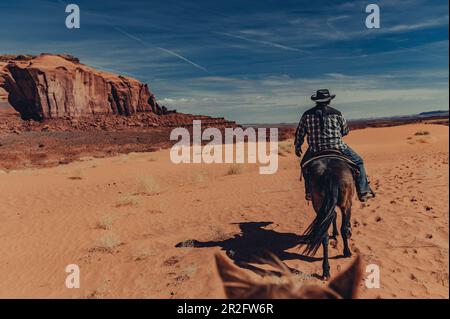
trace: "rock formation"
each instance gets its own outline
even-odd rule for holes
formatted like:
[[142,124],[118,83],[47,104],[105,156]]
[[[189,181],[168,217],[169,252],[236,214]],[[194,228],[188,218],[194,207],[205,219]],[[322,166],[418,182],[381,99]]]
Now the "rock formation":
[[8,98],[8,94],[6,90],[3,88],[4,84],[4,79],[1,75],[5,72],[4,68],[6,65],[7,64],[4,60],[8,59],[5,57],[7,56],[1,56],[0,54],[0,103],[6,103]]
[[8,96],[8,94],[4,89],[0,88],[0,103],[2,103],[7,102]]
[[45,119],[91,117],[95,115],[113,114],[120,115],[130,115],[140,112],[151,112],[157,105],[154,95],[149,90],[147,84],[143,84],[135,79],[97,70],[80,63],[77,58],[67,55],[42,54],[38,56],[0,56],[0,87],[8,92],[8,101],[21,115],[23,119],[43,120]]

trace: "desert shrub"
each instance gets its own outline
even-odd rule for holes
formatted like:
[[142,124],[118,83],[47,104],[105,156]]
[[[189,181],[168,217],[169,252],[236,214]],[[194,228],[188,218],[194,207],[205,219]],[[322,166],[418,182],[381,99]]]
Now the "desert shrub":
[[293,151],[293,143],[291,140],[287,140],[278,143],[278,154],[281,156],[286,156],[286,154],[291,154]]
[[152,176],[145,176],[137,179],[137,190],[136,194],[139,195],[154,195],[158,194],[163,191],[162,190],[161,188]]
[[222,227],[215,225],[211,226],[210,227],[209,232],[209,236],[211,240],[216,241],[221,241],[225,240],[229,237],[224,231]]
[[231,165],[228,169],[226,175],[237,175],[242,173],[243,171],[243,167],[242,165],[234,164],[235,165]]
[[99,238],[96,246],[94,250],[99,251],[107,252],[110,253],[114,252],[114,249],[122,244],[121,240],[119,238],[116,234],[110,232],[108,233],[103,235]]
[[106,230],[110,230],[112,227],[113,223],[113,219],[112,217],[108,215],[104,215],[98,220],[96,224],[96,228]]

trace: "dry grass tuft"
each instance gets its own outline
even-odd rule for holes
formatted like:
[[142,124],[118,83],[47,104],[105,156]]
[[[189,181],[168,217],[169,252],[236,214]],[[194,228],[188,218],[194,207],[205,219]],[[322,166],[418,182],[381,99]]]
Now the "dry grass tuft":
[[225,232],[222,227],[221,227],[217,225],[211,225],[209,231],[209,238],[213,241],[222,241],[228,239],[229,237]]
[[419,131],[414,134],[416,136],[421,136],[430,135],[430,132],[428,131]]
[[278,145],[278,154],[281,156],[287,156],[287,154],[292,154],[294,146],[293,145],[293,141],[291,140],[284,140],[286,141],[279,142]]
[[160,194],[162,191],[162,189],[152,176],[145,176],[137,179],[137,191],[135,195],[147,195],[147,196]]
[[104,281],[99,287],[90,293],[87,297],[89,299],[102,299],[107,298],[107,297],[110,293],[111,292],[109,286],[109,281]]
[[96,226],[97,229],[108,230],[110,230],[112,227],[113,223],[113,219],[112,217],[108,215],[105,215],[101,217],[99,221],[97,221]]
[[226,175],[237,175],[241,174],[244,170],[244,166],[241,164],[232,164],[228,169]]
[[113,253],[117,247],[123,244],[122,242],[117,235],[111,232],[105,234],[98,239],[98,243],[94,249],[94,251],[98,251],[102,252]]

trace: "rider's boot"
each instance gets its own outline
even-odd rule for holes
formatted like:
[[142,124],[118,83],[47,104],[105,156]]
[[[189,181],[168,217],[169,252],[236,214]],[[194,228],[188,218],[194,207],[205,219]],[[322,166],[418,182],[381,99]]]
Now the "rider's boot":
[[365,202],[370,199],[375,197],[375,193],[369,186],[369,190],[368,192],[362,193],[359,191],[358,192],[358,197],[361,202]]

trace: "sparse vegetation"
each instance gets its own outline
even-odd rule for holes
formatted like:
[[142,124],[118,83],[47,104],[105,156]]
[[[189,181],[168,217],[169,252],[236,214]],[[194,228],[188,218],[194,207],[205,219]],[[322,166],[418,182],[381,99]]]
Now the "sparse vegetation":
[[191,265],[186,267],[182,270],[183,275],[190,277],[196,273],[197,269],[196,265]]
[[106,298],[109,293],[110,293],[109,282],[110,281],[105,280],[99,287],[90,293],[87,297],[89,299],[101,299]]
[[291,140],[284,140],[286,141],[279,142],[278,145],[278,154],[281,156],[287,156],[287,154],[291,154],[293,151],[294,146],[293,145],[293,141]]
[[103,235],[98,239],[98,243],[94,249],[96,251],[106,252],[109,253],[113,253],[115,248],[116,248],[122,244],[123,244],[117,235],[111,232],[110,232]]
[[145,176],[137,179],[137,190],[136,195],[156,195],[162,192],[162,189],[155,180],[152,176]]
[[210,239],[214,241],[221,241],[225,240],[229,237],[224,231],[222,227],[216,225],[212,225],[211,227],[210,225],[210,232],[209,230],[210,235]]
[[430,132],[428,131],[419,131],[414,134],[416,136],[423,136],[430,135]]
[[112,217],[108,215],[105,215],[101,217],[99,221],[97,221],[96,228],[99,229],[106,230],[110,230],[112,227],[113,223],[113,219]]
[[243,165],[236,164],[232,164],[228,169],[226,175],[238,175],[242,173],[244,169]]

